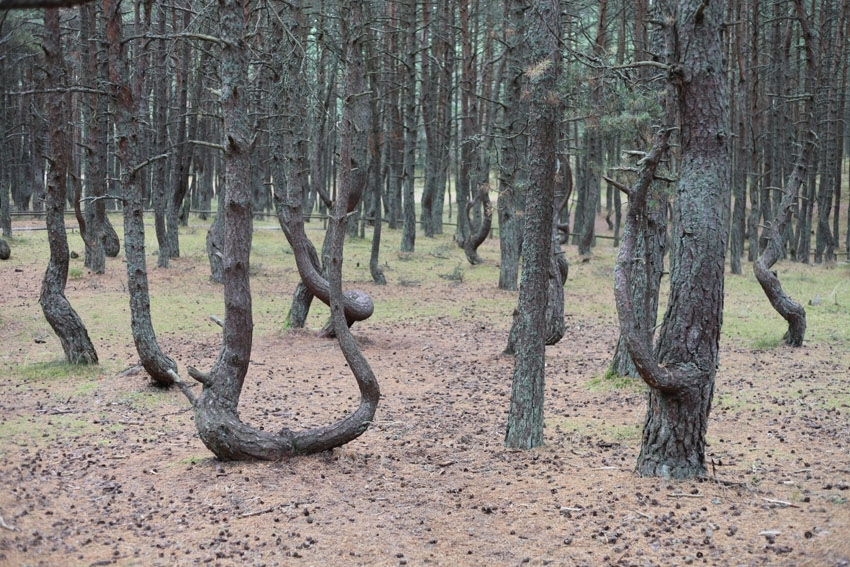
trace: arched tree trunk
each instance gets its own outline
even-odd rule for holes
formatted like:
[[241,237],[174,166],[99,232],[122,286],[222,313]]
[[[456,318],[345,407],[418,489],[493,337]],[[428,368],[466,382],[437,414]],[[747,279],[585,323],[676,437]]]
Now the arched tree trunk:
[[[252,221],[251,195],[247,182],[250,175],[250,131],[247,121],[247,74],[248,48],[243,37],[246,32],[242,4],[237,0],[221,0],[219,13],[222,38],[225,42],[222,51],[222,102],[227,149],[225,155],[227,191],[224,210],[225,220],[224,280],[225,318],[222,350],[209,375],[190,368],[190,374],[204,385],[201,395],[196,400],[186,386],[182,389],[193,403],[196,425],[203,443],[221,460],[263,459],[274,460],[293,455],[324,451],[352,440],[364,432],[373,419],[380,394],[374,375],[356,345],[347,327],[342,306],[341,275],[346,212],[352,169],[356,169],[345,147],[340,151],[343,168],[337,202],[331,219],[330,280],[331,311],[341,349],[358,383],[362,397],[357,409],[344,419],[331,425],[298,432],[283,429],[275,433],[254,428],[242,422],[238,414],[238,404],[251,353],[253,325],[249,273]],[[351,42],[362,40],[360,25],[360,5],[353,1],[348,7],[348,18],[340,23],[345,31],[348,20],[355,29],[343,32],[344,44],[349,51]],[[343,142],[353,128],[343,118]],[[357,58],[349,52],[350,59]]]
[[[65,93],[51,94],[54,99],[47,103],[48,110],[49,148],[51,156],[45,207],[50,257],[43,280],[39,301],[44,315],[61,342],[67,361],[73,364],[98,364],[98,356],[82,321],[65,296],[64,292],[68,274],[69,252],[64,221],[65,197],[70,150],[66,129],[60,126],[68,121]],[[43,44],[49,87],[58,91],[65,87],[65,71],[61,43],[59,9],[47,9],[44,13],[45,35]]]

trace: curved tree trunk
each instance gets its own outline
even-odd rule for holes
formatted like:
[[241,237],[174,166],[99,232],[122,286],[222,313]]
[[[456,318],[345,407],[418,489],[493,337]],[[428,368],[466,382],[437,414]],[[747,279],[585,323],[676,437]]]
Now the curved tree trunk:
[[[792,218],[799,191],[806,176],[809,162],[816,147],[816,137],[812,128],[812,121],[814,110],[813,98],[808,98],[806,105],[803,127],[806,131],[804,146],[792,172],[785,185],[781,202],[776,212],[775,218],[770,225],[765,246],[753,266],[754,273],[773,308],[788,322],[788,329],[783,338],[787,345],[802,346],[806,329],[806,313],[804,307],[789,296],[783,290],[777,274],[770,269],[783,255],[783,237],[786,227]],[[797,17],[803,29],[807,65],[806,82],[807,92],[813,93],[816,80],[816,58],[813,46],[812,32],[807,14],[800,0],[794,0]]]
[[474,224],[470,216],[472,209],[480,204],[482,207],[482,214],[480,222],[476,228],[462,244],[465,255],[470,264],[475,265],[483,263],[483,259],[479,255],[477,250],[486,239],[489,234],[492,227],[493,208],[489,196],[489,185],[485,184],[478,187],[476,195],[472,202],[467,203],[465,211],[461,213],[466,219],[467,226],[472,227]]
[[[244,42],[245,24],[241,4],[235,0],[220,0],[221,35],[226,42],[222,50],[222,102],[225,131],[228,141],[225,155],[227,190],[224,211],[226,228],[224,281],[225,319],[222,348],[217,361],[208,376],[190,368],[190,374],[204,385],[200,398],[193,399],[187,388],[183,390],[193,402],[196,426],[205,445],[221,460],[263,459],[274,460],[293,455],[324,451],[348,442],[363,433],[372,421],[380,395],[374,375],[356,345],[346,325],[342,305],[341,277],[342,249],[345,235],[346,203],[351,180],[351,162],[344,162],[338,198],[331,221],[330,274],[331,311],[341,349],[359,385],[361,398],[358,408],[344,419],[329,426],[296,432],[286,429],[273,433],[251,427],[239,420],[238,403],[251,355],[253,325],[249,276],[249,262],[252,226],[251,194],[247,182],[250,176],[250,131],[247,120],[248,99],[242,99],[247,80],[247,47]],[[353,25],[357,25],[359,13],[358,4],[353,3],[347,12]],[[341,159],[347,157],[343,148]]]
[[[640,327],[655,330],[657,321],[660,284],[663,272],[663,264],[667,243],[667,204],[665,199],[655,203],[648,203],[649,212],[645,216],[645,222],[638,228],[646,233],[635,236],[636,246],[636,257],[645,259],[647,263],[646,270],[639,270],[633,273],[631,284],[632,303],[639,308],[634,313],[635,318],[640,320]],[[618,376],[641,378],[629,355],[625,339],[621,333],[610,365],[609,372]],[[640,299],[645,298],[645,302]]]
[[136,106],[143,104],[140,97],[141,77],[132,85],[128,85],[127,57],[124,51],[120,3],[115,0],[104,0],[104,12],[107,19],[106,29],[109,64],[109,76],[115,98],[116,114],[115,122],[116,136],[116,152],[121,168],[121,183],[124,193],[124,244],[130,302],[132,336],[143,367],[157,384],[165,386],[173,384],[173,376],[177,368],[176,363],[162,352],[157,342],[150,315],[150,301],[146,265],[143,196],[138,177],[140,167],[138,153],[137,133],[141,130],[137,123],[139,110]]
[[[74,364],[98,364],[98,356],[82,321],[64,294],[68,274],[69,252],[64,221],[65,197],[70,150],[66,130],[59,125],[67,123],[65,94],[50,95],[55,98],[48,102],[49,142],[51,157],[45,206],[50,258],[43,280],[39,301],[46,319],[60,340],[68,362]],[[45,54],[49,86],[58,91],[65,86],[65,75],[58,9],[48,9],[44,11],[45,34],[43,46]]]
[[672,241],[670,294],[655,353],[652,346],[652,330],[641,326],[633,315],[635,311],[631,295],[631,280],[635,270],[645,270],[647,262],[636,257],[636,237],[641,234],[640,221],[646,212],[648,188],[667,143],[668,129],[660,136],[647,158],[634,189],[629,190],[629,236],[621,244],[615,274],[615,293],[621,330],[636,368],[650,388],[648,406],[637,470],[640,475],[681,478],[705,476],[705,438],[717,367],[723,304],[723,281],[728,230],[730,189],[729,104],[723,68],[723,45],[721,39],[724,6],[688,0],[662,4],[661,21],[668,22],[667,57],[680,118],[681,166],[675,201]]

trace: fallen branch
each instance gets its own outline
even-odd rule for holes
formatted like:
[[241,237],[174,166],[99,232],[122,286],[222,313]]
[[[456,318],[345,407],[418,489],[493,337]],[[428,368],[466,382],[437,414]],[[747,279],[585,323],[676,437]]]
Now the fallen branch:
[[769,498],[761,497],[761,499],[769,503],[779,505],[785,507],[789,507],[798,508],[800,507],[790,502],[774,499]]
[[239,516],[241,518],[245,518],[265,514],[274,511],[274,507],[270,507],[263,509],[244,513]]

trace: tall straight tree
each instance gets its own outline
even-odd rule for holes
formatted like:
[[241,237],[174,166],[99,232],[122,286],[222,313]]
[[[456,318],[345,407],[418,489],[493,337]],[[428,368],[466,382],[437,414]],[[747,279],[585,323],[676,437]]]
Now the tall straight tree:
[[510,407],[504,445],[513,448],[533,448],[543,444],[543,404],[546,328],[549,273],[552,260],[552,239],[558,132],[561,103],[556,89],[561,67],[560,42],[560,0],[525,0],[523,12],[528,24],[524,89],[528,96],[528,134],[529,142],[527,159],[529,178],[525,207],[526,214],[523,242],[523,263],[516,320],[517,338]]
[[667,139],[657,144],[645,162],[644,174],[634,190],[629,191],[630,208],[627,222],[632,224],[621,246],[615,271],[615,292],[621,330],[638,373],[649,386],[648,406],[636,471],[643,476],[686,478],[704,476],[706,431],[715,382],[723,306],[725,252],[728,233],[730,186],[729,101],[723,63],[723,5],[717,2],[705,3],[700,0],[667,0],[660,4],[661,20],[667,31],[666,51],[671,86],[674,90],[679,120],[681,152],[680,175],[674,198],[669,302],[660,330],[657,347],[653,352],[651,329],[637,327],[629,288],[634,271],[647,269],[644,259],[636,258],[636,236],[642,232],[638,225],[646,212],[646,193],[652,178],[647,169],[660,158]]
[[515,291],[518,286],[519,262],[521,254],[523,227],[525,217],[524,204],[527,182],[527,175],[521,165],[526,154],[527,132],[523,118],[526,114],[525,107],[527,99],[522,96],[524,53],[527,45],[524,39],[526,31],[524,13],[527,3],[522,0],[508,0],[505,4],[504,40],[505,44],[505,67],[501,111],[497,133],[501,141],[499,151],[499,193],[497,202],[500,245],[500,266],[499,289]]
[[50,132],[49,139],[50,166],[46,199],[46,221],[50,251],[50,259],[43,279],[39,301],[46,319],[60,339],[67,361],[73,364],[98,364],[98,356],[81,319],[65,296],[64,292],[68,274],[69,252],[64,220],[66,189],[71,150],[66,127],[68,121],[67,96],[62,90],[67,87],[65,65],[61,41],[59,9],[51,8],[44,11],[45,34],[42,46],[44,51],[48,88],[56,92],[51,94],[47,102],[47,126]]
[[402,238],[400,248],[402,252],[411,252],[415,251],[416,219],[414,186],[415,180],[415,163],[417,134],[416,97],[416,0],[401,0],[400,19],[402,23],[401,40],[404,50],[401,77],[401,90],[402,118],[404,126],[404,136],[402,162]]

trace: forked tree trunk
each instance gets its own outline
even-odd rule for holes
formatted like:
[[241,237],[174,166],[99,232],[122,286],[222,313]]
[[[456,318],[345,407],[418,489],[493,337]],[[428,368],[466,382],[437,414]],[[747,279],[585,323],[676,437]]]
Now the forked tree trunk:
[[[331,222],[330,279],[331,311],[341,349],[359,385],[361,398],[358,408],[344,419],[329,426],[297,432],[284,429],[276,433],[256,429],[242,422],[238,414],[238,403],[251,355],[253,325],[249,272],[252,223],[251,193],[249,188],[251,131],[248,125],[248,96],[247,89],[248,47],[245,42],[245,13],[239,0],[219,0],[219,15],[222,41],[222,105],[226,143],[225,174],[227,187],[224,210],[225,219],[224,282],[225,318],[222,349],[209,375],[190,368],[190,374],[204,385],[201,395],[196,400],[184,384],[183,391],[194,404],[196,425],[202,441],[221,460],[263,459],[272,460],[294,455],[324,451],[348,442],[363,433],[372,421],[380,395],[374,375],[356,345],[346,325],[342,306],[341,275],[347,199],[351,181],[352,163],[345,147],[341,149],[342,172],[338,197]],[[350,59],[355,57],[349,44],[362,39],[359,4],[354,2],[347,8],[348,19],[342,22],[344,43]],[[353,128],[343,118],[342,137],[344,143]],[[345,26],[348,20],[354,29],[349,34]]]
[[[62,125],[67,122],[65,93],[52,94],[47,104],[48,110],[49,145],[51,156],[45,207],[50,254],[50,259],[43,280],[39,301],[46,319],[60,340],[68,362],[74,364],[98,364],[98,356],[82,321],[65,296],[64,292],[67,279],[69,263],[69,252],[64,221],[65,197],[70,150],[66,130]],[[43,45],[45,55],[49,87],[57,91],[65,87],[65,74],[58,9],[48,9],[44,11],[45,34]]]
[[621,329],[638,372],[651,389],[637,470],[640,475],[673,478],[701,477],[705,475],[705,438],[716,373],[723,304],[723,282],[728,226],[730,189],[729,104],[723,68],[723,45],[721,39],[724,6],[716,3],[706,4],[696,0],[663,3],[661,19],[668,24],[667,62],[671,65],[671,76],[680,118],[681,167],[674,205],[671,263],[671,280],[668,307],[659,334],[658,348],[653,352],[651,329],[641,327],[635,316],[630,284],[635,270],[646,270],[646,260],[636,257],[636,240],[647,205],[647,192],[656,167],[666,147],[669,130],[665,130],[644,162],[644,167],[633,190],[628,190],[630,207],[627,221],[631,226],[620,248],[615,274],[615,293]]

